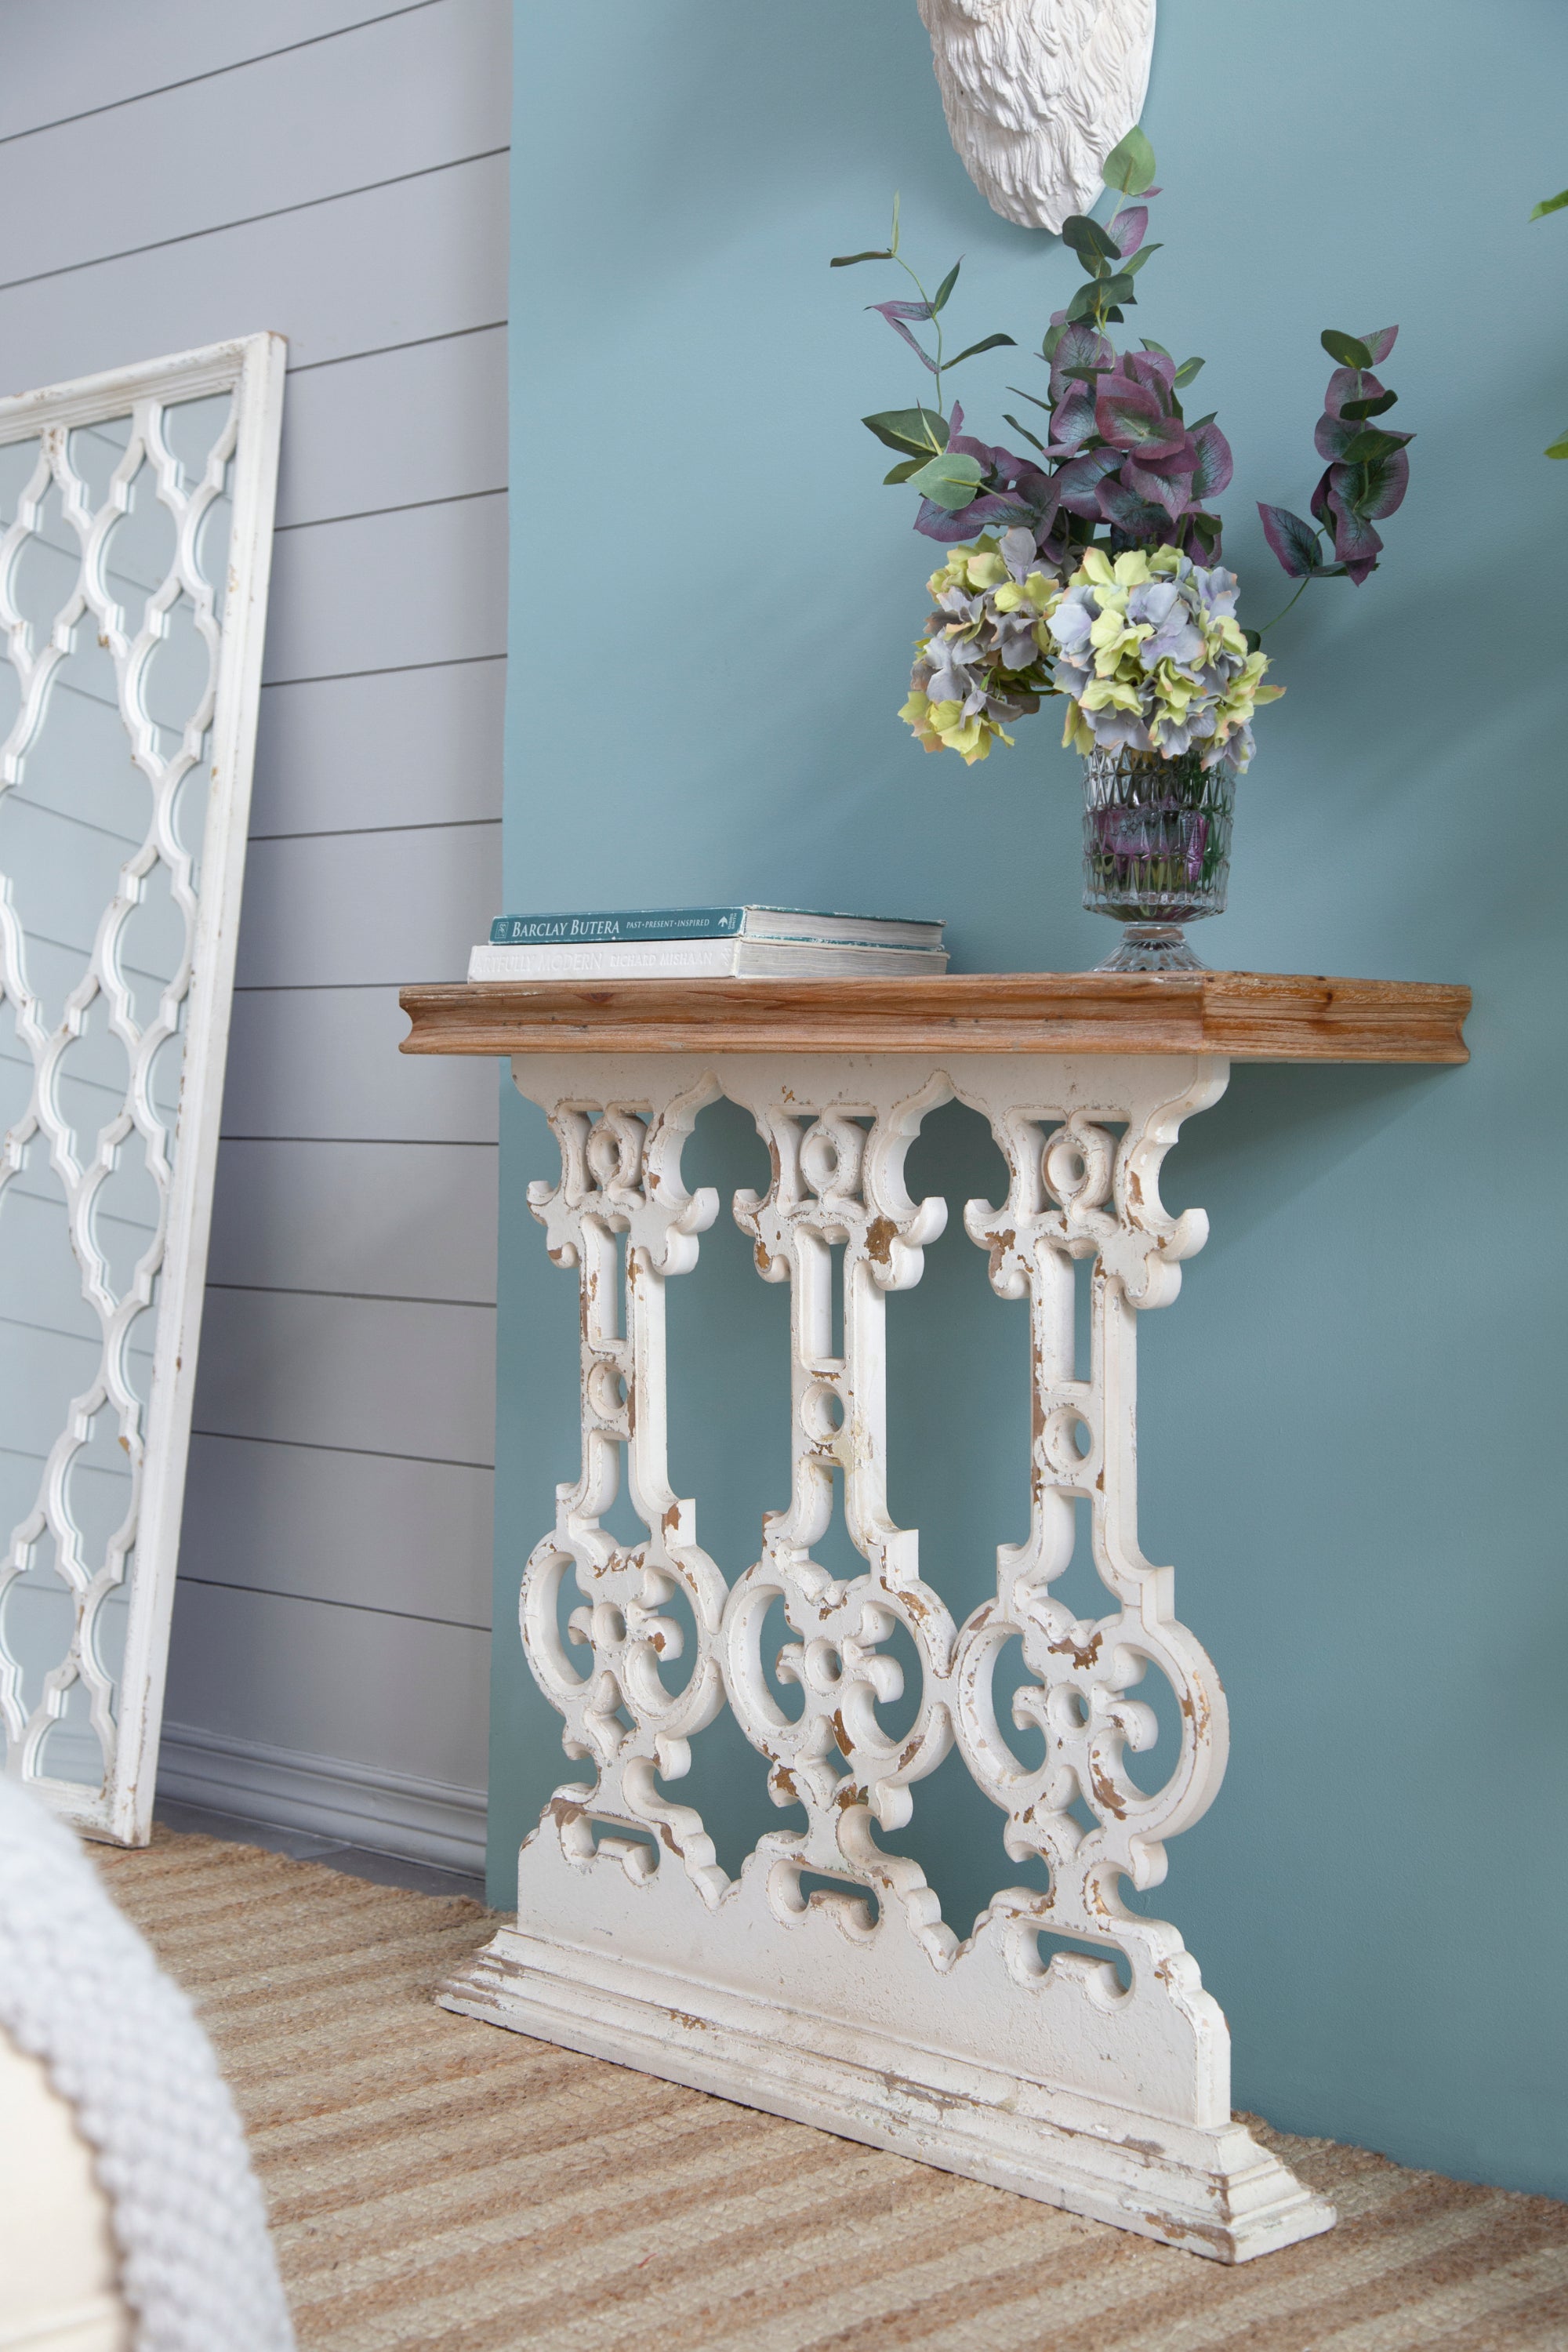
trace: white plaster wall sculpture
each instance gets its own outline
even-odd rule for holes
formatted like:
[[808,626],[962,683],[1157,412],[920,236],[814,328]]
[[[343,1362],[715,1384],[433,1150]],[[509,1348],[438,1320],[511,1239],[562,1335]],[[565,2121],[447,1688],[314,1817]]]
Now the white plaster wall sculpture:
[[77,1825],[118,1843],[144,1843],[149,1831],[196,1362],[248,814],[281,410],[284,342],[265,333],[0,401],[0,1735],[6,1774],[36,1786]]
[[1058,231],[1068,215],[1087,211],[1100,191],[1104,160],[1140,119],[1147,89],[1154,34],[1156,0],[920,0],[921,16],[931,33],[937,77],[953,143],[970,175],[994,210],[1016,224]]

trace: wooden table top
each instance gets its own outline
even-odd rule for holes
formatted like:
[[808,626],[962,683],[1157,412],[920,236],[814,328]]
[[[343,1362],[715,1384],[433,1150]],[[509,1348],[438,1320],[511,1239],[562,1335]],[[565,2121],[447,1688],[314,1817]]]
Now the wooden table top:
[[1204,971],[1157,974],[1055,973],[952,974],[917,979],[631,979],[437,984],[404,988],[399,1000],[412,1024],[403,1053],[512,1055],[538,1053],[975,1053],[1209,1055],[1241,1062],[1461,1064],[1469,1058],[1461,1028],[1471,1001],[1469,989],[1453,984]]

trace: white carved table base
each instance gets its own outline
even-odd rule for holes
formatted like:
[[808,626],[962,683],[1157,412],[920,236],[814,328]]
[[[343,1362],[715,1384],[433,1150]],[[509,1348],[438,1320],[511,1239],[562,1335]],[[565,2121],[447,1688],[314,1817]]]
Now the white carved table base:
[[[1161,1883],[1167,1839],[1202,1815],[1223,1776],[1227,1718],[1215,1668],[1174,1615],[1173,1572],[1142,1558],[1136,1531],[1135,1339],[1138,1311],[1170,1304],[1208,1228],[1202,1212],[1164,1213],[1158,1175],[1184,1118],[1219,1098],[1228,1064],[1205,1055],[527,1054],[512,1064],[520,1089],[546,1110],[562,1147],[563,1180],[529,1188],[552,1257],[581,1281],[583,1467],[525,1570],[521,1612],[527,1658],[584,1771],[558,1791],[520,1854],[519,1916],[440,1996],[448,2007],[814,2125],[1226,2261],[1242,2261],[1331,2227],[1334,2213],[1231,2119],[1228,2029],[1174,1927],[1128,1909],[1119,1888]],[[963,1221],[1002,1296],[1030,1300],[1034,1393],[1031,1522],[1025,1541],[999,1549],[995,1593],[960,1625],[920,1574],[917,1533],[894,1526],[886,1506],[885,1293],[917,1284],[947,1204],[907,1196],[903,1160],[926,1113],[954,1097],[985,1115],[1011,1173],[1004,1204],[968,1203]],[[664,1283],[691,1267],[720,1201],[682,1186],[681,1149],[700,1109],[722,1094],[750,1109],[774,1158],[771,1191],[733,1202],[764,1278],[792,1285],[793,1495],[763,1525],[762,1556],[731,1587],[699,1546],[695,1505],[671,1493],[667,1471]],[[1007,1853],[1047,1866],[1049,1887],[1002,1886],[962,1944],[900,1839],[927,1776],[952,1746],[1005,1818]],[[766,1834],[731,1881],[696,1811],[678,1800],[691,1737],[728,1706],[765,1759],[775,1801],[805,1809],[808,1827]],[[1144,1793],[1123,1759],[1155,1738],[1155,1717],[1132,1694],[1146,1667],[1167,1676],[1181,1706],[1181,1755],[1163,1787]],[[1077,1622],[1050,1590],[1072,1559],[1078,1501],[1089,1502],[1105,1614]],[[1012,1701],[1013,1723],[1044,1736],[1045,1762],[1025,1769],[992,1705],[993,1671],[1016,1636],[1031,1676]],[[922,1680],[912,1726],[895,1742],[878,1720],[904,1681],[884,1644],[898,1622],[914,1643]],[[840,1582],[814,1562],[838,1479],[863,1573]],[[780,1709],[763,1667],[763,1620],[782,1597],[793,1637],[773,1664],[805,1700],[798,1717]],[[623,1454],[644,1538],[628,1549],[603,1530]],[[1089,1377],[1074,1376],[1075,1261],[1091,1284]],[[833,1248],[843,1248],[843,1335],[831,1330]],[[563,1640],[558,1589],[570,1577],[579,1600]],[[669,1603],[680,1593],[696,1626],[691,1655]],[[617,1299],[617,1235],[626,1234],[624,1300]],[[1080,1948],[1042,1956],[1042,1934]]]

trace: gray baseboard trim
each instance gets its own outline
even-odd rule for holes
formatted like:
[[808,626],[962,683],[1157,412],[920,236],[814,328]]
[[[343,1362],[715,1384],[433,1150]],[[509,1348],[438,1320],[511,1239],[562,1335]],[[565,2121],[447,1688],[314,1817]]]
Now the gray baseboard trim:
[[229,1813],[239,1818],[303,1830],[340,1843],[481,1874],[485,1867],[486,1792],[409,1776],[363,1764],[249,1741],[186,1725],[164,1723],[156,1790],[160,1797]]

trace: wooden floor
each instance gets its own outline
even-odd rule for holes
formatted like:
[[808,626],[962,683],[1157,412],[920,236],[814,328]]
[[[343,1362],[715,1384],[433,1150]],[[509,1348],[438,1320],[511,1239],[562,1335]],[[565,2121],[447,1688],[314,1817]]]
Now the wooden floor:
[[1362,2151],[1256,2129],[1341,2210],[1330,2235],[1230,2271],[990,2189],[437,2010],[429,1990],[494,1925],[475,1900],[372,1884],[310,1861],[161,1828],[147,1852],[94,1851],[114,1895],[196,2000],[246,2116],[303,2347],[350,2352],[1563,2352],[1568,2346],[1568,2206],[1406,2171]]

